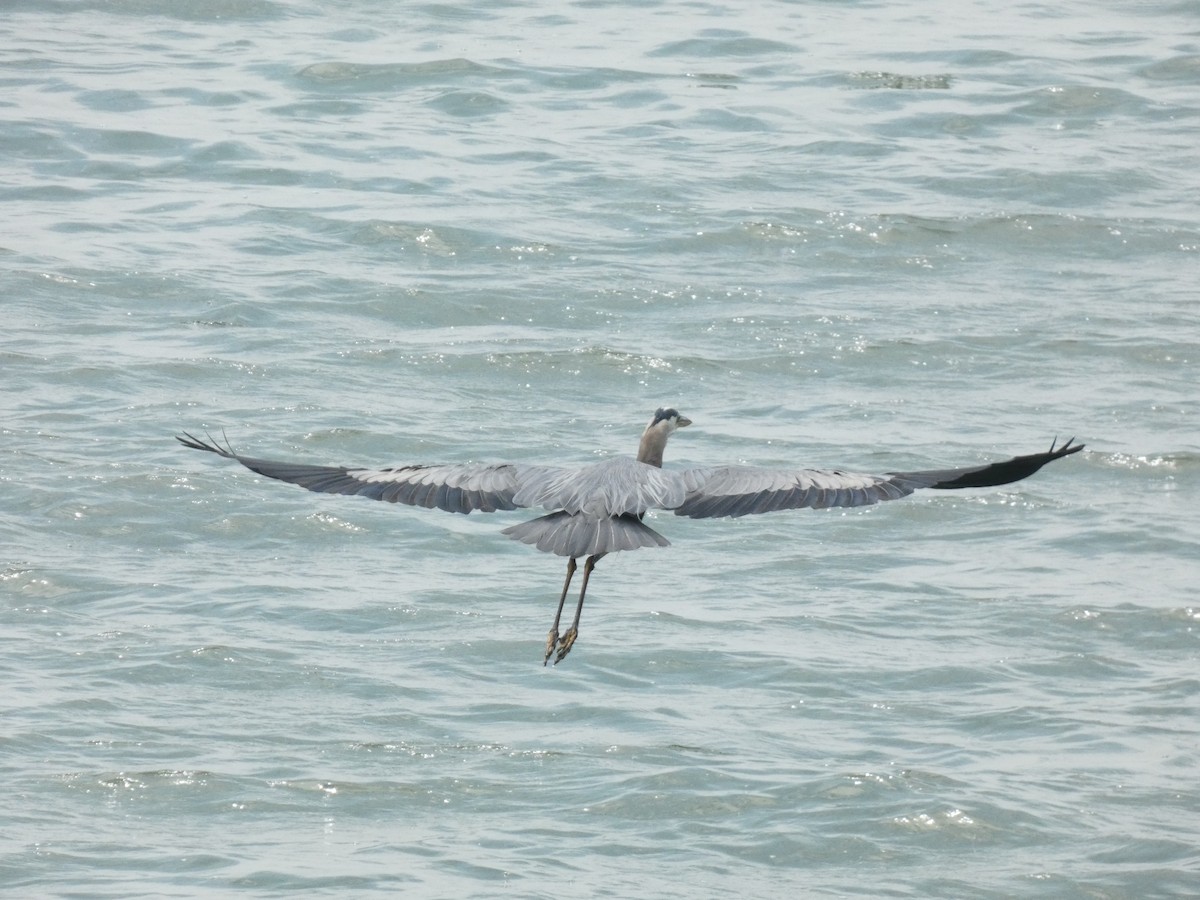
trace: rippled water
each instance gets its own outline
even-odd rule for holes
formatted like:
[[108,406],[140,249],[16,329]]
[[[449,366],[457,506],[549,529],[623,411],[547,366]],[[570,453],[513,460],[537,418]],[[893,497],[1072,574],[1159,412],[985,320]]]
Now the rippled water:
[[[897,3],[280,4],[263,0],[75,2],[9,2],[0,26],[1,371],[0,468],[2,891],[21,896],[371,895],[524,896],[1185,897],[1200,885],[1197,443],[1200,11],[1194,3],[915,6]],[[254,455],[361,464],[482,460],[581,462],[633,450],[648,413],[669,403],[696,420],[669,447],[670,464],[828,465],[875,471],[965,464],[1037,450],[1074,433],[1089,449],[1007,489],[922,496],[882,507],[705,521],[655,517],[672,549],[608,556],[596,569],[577,647],[557,669],[539,665],[563,564],[498,535],[518,514],[460,517],[303,492],[178,447],[175,431],[211,429]]]

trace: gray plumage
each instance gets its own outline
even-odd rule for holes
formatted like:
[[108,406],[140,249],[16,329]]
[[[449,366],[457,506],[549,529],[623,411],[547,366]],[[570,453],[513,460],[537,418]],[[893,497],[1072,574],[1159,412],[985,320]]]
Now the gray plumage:
[[668,540],[645,524],[638,516],[630,514],[596,517],[560,511],[506,528],[502,533],[516,540],[535,546],[538,550],[572,558],[601,555],[606,553],[650,547],[664,547],[670,545]]
[[608,553],[669,545],[668,540],[641,521],[646,512],[656,508],[692,518],[735,517],[790,509],[862,506],[905,497],[920,488],[951,489],[997,486],[1026,478],[1048,463],[1084,449],[1070,440],[1045,452],[972,467],[870,475],[818,469],[772,469],[744,466],[699,467],[675,471],[661,469],[666,441],[676,429],[692,423],[672,408],[658,409],[641,437],[637,458],[615,457],[579,468],[526,464],[471,464],[415,465],[386,468],[329,467],[262,459],[237,454],[229,444],[185,434],[177,438],[185,446],[229,458],[262,475],[319,492],[352,495],[457,513],[543,508],[550,514],[503,529],[506,536],[569,559],[568,573],[559,607],[560,615],[577,557],[588,557],[574,625],[563,635],[557,635],[558,617],[547,643],[547,661],[557,645],[560,662],[574,642],[587,581],[595,562]]

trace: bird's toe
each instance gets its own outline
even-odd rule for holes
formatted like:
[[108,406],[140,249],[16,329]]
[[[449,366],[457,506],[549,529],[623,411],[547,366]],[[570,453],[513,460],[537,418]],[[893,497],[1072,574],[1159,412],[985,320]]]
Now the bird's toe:
[[554,653],[559,640],[559,636],[557,630],[552,628],[548,634],[546,642],[543,666],[547,664]]
[[558,645],[558,649],[555,664],[562,662],[570,651],[578,635],[577,629],[571,628],[562,635]]

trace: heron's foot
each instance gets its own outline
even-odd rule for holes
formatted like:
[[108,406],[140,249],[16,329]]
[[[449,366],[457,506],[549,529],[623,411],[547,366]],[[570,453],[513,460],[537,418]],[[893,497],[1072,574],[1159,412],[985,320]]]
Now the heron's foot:
[[559,640],[559,635],[556,628],[552,628],[549,632],[547,637],[545,653],[543,665],[547,665],[551,657],[554,653]]
[[559,637],[557,655],[555,661],[555,665],[563,661],[570,651],[578,636],[578,631],[576,627],[571,627]]

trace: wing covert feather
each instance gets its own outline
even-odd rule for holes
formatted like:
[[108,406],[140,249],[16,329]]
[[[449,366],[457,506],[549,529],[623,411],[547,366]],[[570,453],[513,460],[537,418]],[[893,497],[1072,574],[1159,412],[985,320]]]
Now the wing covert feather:
[[687,493],[682,473],[665,470],[627,457],[614,457],[595,464],[575,469],[538,466],[523,466],[517,477],[518,488],[513,501],[523,507],[541,506],[549,510],[563,510],[571,514],[583,514],[599,517],[641,514],[652,508],[674,509],[683,502]]
[[725,466],[706,469],[693,469],[683,474],[690,490],[683,504],[674,510],[677,515],[699,518],[718,517],[737,517],[789,509],[862,506],[904,496],[916,488],[893,484],[887,476],[854,474],[831,470],[780,470],[743,466]]

